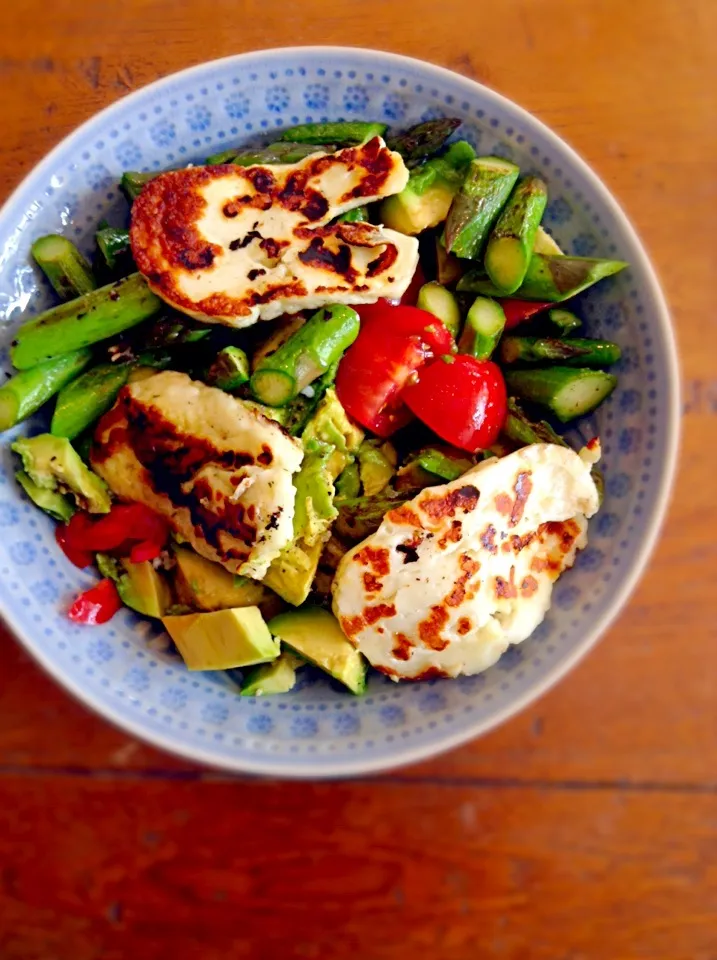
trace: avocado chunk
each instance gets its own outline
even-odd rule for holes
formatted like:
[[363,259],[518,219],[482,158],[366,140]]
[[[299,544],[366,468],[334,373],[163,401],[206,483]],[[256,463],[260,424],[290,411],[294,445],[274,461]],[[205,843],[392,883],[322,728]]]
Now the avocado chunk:
[[172,603],[171,591],[164,577],[152,565],[149,561],[134,563],[127,559],[118,560],[106,554],[97,553],[97,564],[101,574],[114,580],[117,585],[118,592],[123,603],[127,606],[143,615],[160,619]]
[[204,613],[163,617],[162,621],[190,671],[224,670],[249,666],[274,660],[280,655],[280,645],[271,635],[258,607],[250,606]]
[[21,438],[12,443],[12,449],[20,455],[25,472],[37,487],[62,494],[72,494],[79,508],[94,513],[108,513],[111,507],[111,501],[107,485],[86,466],[67,438],[54,437],[48,433],[29,438]]
[[396,451],[390,443],[373,440],[366,440],[361,446],[358,454],[360,477],[365,496],[373,496],[381,492],[388,484],[394,476],[397,459]]
[[241,696],[260,696],[285,693],[293,689],[296,682],[296,670],[306,662],[290,652],[283,652],[278,659],[271,663],[258,665],[245,671],[241,692]]
[[471,160],[475,159],[475,152],[467,141],[458,141],[450,146],[443,156],[434,158],[412,172],[407,185],[401,192],[383,200],[380,213],[383,223],[388,227],[412,236],[445,221],[454,198],[461,186]]
[[58,492],[37,486],[25,471],[17,471],[16,479],[32,502],[55,519],[66,523],[75,512],[75,508],[69,499]]
[[316,574],[323,547],[323,541],[318,539],[310,545],[301,538],[289,544],[271,564],[262,582],[273,590],[284,600],[294,606],[299,606],[307,599]]
[[365,434],[361,428],[350,421],[333,388],[328,388],[313,416],[302,433],[302,441],[306,449],[310,451],[315,444],[326,444],[334,447],[343,453],[353,454],[357,452]]
[[336,619],[332,614],[320,607],[305,607],[294,611],[288,611],[273,618],[269,623],[269,630],[288,647],[347,686],[352,693],[359,695],[365,691],[367,663],[342,632]]
[[259,606],[264,616],[270,617],[276,614],[281,605],[276,596],[260,582],[233,575],[219,564],[202,557],[192,549],[174,545],[173,552],[177,562],[174,571],[174,584],[179,602],[204,613],[236,607]]

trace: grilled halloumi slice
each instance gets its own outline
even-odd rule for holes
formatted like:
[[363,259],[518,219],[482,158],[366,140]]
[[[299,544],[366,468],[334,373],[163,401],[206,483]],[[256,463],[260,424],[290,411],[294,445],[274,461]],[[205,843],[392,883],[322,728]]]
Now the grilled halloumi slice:
[[595,440],[581,456],[566,447],[550,444],[533,444],[500,459],[486,460],[451,483],[425,489],[415,499],[389,512],[377,531],[344,556],[333,582],[333,609],[346,635],[377,669],[397,680],[479,673],[495,663],[507,648],[526,639],[542,621],[550,605],[553,583],[587,543],[587,519],[598,510],[598,493],[589,469],[600,453]]
[[337,216],[357,206],[401,191],[409,176],[400,154],[390,151],[378,136],[365,144],[328,154],[319,151],[296,164],[244,167],[229,165],[190,168],[162,174],[145,187],[132,208],[131,240],[134,259],[153,290],[174,307],[202,321],[243,327],[279,316],[332,303],[371,303],[382,297],[397,298],[405,292],[418,262],[418,240],[369,223],[328,223]]
[[291,477],[299,468],[304,454],[301,444],[287,435],[280,426],[223,391],[190,379],[185,373],[167,371],[124,387],[114,407],[99,421],[91,454],[91,465],[118,497],[142,502],[167,518],[173,529],[203,556],[222,564],[227,570],[261,580],[272,560],[292,538],[295,492]]

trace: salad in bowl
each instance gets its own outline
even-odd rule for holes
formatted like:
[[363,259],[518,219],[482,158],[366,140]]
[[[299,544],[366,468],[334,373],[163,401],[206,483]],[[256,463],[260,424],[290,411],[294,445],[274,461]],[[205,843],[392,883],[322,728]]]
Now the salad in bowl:
[[19,325],[9,353],[16,372],[0,390],[0,428],[6,430],[52,403],[48,432],[14,440],[18,481],[31,501],[57,521],[56,545],[77,568],[97,568],[100,579],[68,608],[69,620],[89,626],[106,623],[123,605],[161,622],[190,671],[228,671],[243,696],[287,694],[306,663],[322,669],[351,694],[362,694],[370,668],[398,682],[480,674],[538,629],[550,606],[553,586],[587,545],[589,520],[603,500],[599,437],[573,449],[561,428],[594,411],[616,388],[617,343],[584,337],[570,298],[628,267],[624,261],[565,255],[542,225],[549,189],[541,177],[500,156],[480,155],[461,135],[461,120],[444,115],[401,130],[371,121],[310,122],[283,129],[265,146],[228,149],[198,165],[122,176],[121,186],[131,207],[129,228],[100,222],[92,265],[65,235],[38,237],[31,253],[57,294],[58,304]]

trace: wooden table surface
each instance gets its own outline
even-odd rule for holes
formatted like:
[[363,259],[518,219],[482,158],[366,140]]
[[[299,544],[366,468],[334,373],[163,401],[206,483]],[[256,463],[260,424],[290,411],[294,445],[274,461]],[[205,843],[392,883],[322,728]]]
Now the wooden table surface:
[[111,2],[22,0],[5,7],[0,38],[0,196],[4,196],[60,138],[102,107],[159,76],[204,60],[268,46],[322,42],[384,47],[439,63],[488,84],[536,113],[581,152],[622,202],[650,250],[673,310],[684,372],[685,404],[679,479],[661,544],[629,606],[595,651],[562,683],[529,710],[481,740],[431,762],[374,779],[313,785],[238,779],[211,773],[149,749],[89,714],[42,674],[8,635],[0,636],[0,956],[4,960],[303,958],[387,960],[418,956],[446,960],[501,958],[714,960],[717,956],[717,453],[717,314],[715,307],[717,172],[717,4],[712,0],[443,0],[339,0],[276,4],[251,0],[136,0]]

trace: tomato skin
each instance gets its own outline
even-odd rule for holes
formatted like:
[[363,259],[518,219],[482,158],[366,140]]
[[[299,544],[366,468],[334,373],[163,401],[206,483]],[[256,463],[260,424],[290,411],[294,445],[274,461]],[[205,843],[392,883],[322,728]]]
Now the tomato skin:
[[453,338],[445,326],[431,314],[414,307],[396,306],[380,301],[375,304],[357,306],[361,321],[361,332],[341,361],[336,380],[337,396],[349,415],[378,436],[386,438],[411,421],[412,415],[399,398],[403,387],[422,366],[432,357],[455,349]]
[[104,579],[95,586],[81,594],[74,601],[68,612],[69,619],[79,624],[92,625],[102,624],[108,621],[123,605],[114,582],[110,579]]
[[503,309],[506,319],[505,329],[511,329],[526,321],[536,314],[548,308],[555,306],[553,303],[521,300],[506,298],[498,301]]
[[74,514],[68,524],[56,527],[56,539],[66,556],[77,566],[86,567],[92,563],[94,553],[120,550],[124,555],[131,550],[130,557],[135,563],[134,556],[140,556],[144,559],[154,559],[169,538],[169,526],[165,519],[141,503],[135,502],[127,504],[115,504],[109,513],[103,515],[98,519],[82,512]]
[[417,382],[406,387],[403,392],[403,400],[416,416],[444,440],[463,450],[472,453],[488,448],[496,441],[505,421],[507,410],[507,392],[503,375],[499,367],[491,361],[480,361],[468,355],[458,355],[447,360],[442,358],[426,365],[420,372]]

